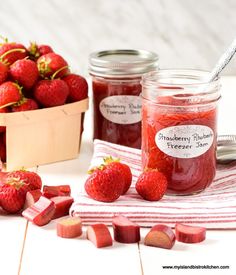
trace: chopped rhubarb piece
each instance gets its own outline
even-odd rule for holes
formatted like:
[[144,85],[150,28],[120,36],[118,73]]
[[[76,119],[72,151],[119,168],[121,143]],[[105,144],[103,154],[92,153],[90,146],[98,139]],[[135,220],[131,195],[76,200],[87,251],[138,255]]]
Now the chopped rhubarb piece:
[[158,225],[160,224],[153,226],[149,232],[147,234],[144,240],[144,244],[148,246],[161,247],[159,248],[171,249],[175,243],[175,235],[172,229],[169,227],[165,225]]
[[70,196],[71,192],[71,189],[69,185],[64,185],[52,186],[44,185],[43,188],[43,196],[47,198],[50,198],[58,196]]
[[57,234],[59,237],[66,238],[74,238],[80,236],[82,233],[82,223],[80,218],[78,217],[71,217],[59,221],[57,224]]
[[110,246],[112,246],[112,238],[108,228],[105,224],[96,224],[89,226],[87,229],[87,239],[89,240],[98,248]]
[[55,211],[55,207],[54,202],[42,196],[41,196],[37,202],[30,207],[26,209],[22,212],[22,215],[28,220],[39,226],[41,226],[45,225],[50,222],[53,216]]
[[185,225],[183,224],[176,224],[175,229],[176,234],[176,238],[179,242],[188,243],[198,243],[204,241],[206,237],[206,228],[202,227]]
[[140,241],[140,227],[136,224],[133,222],[132,222],[127,218],[121,215],[117,216],[115,216],[112,221],[112,224],[114,232],[114,238],[117,242],[124,243],[135,243]]
[[27,192],[25,201],[24,208],[25,209],[31,206],[36,202],[38,201],[42,194],[41,190],[39,189],[34,189],[36,190],[31,190]]
[[69,213],[70,206],[71,206],[74,200],[72,197],[68,196],[59,196],[51,198],[51,201],[53,201],[55,205],[55,212],[52,218],[53,219],[54,219],[68,215]]

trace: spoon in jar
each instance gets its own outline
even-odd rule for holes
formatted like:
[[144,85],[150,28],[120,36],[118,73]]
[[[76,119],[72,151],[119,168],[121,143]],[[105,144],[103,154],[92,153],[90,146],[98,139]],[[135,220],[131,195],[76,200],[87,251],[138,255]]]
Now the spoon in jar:
[[236,37],[231,44],[223,54],[218,61],[213,69],[210,74],[205,81],[207,83],[209,83],[218,77],[222,70],[223,70],[233,57],[236,51]]

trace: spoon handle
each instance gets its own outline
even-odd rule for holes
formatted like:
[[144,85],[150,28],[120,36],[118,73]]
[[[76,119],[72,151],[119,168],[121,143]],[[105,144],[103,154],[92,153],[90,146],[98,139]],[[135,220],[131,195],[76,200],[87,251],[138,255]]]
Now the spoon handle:
[[225,67],[230,61],[235,53],[236,51],[236,37],[231,44],[220,58],[219,60],[210,74],[209,79],[208,78],[207,82],[210,82],[214,80]]

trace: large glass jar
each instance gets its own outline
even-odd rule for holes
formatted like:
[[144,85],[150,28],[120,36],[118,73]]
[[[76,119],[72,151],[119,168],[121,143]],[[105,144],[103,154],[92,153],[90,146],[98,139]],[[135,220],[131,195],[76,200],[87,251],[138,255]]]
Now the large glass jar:
[[154,53],[146,51],[134,50],[111,50],[92,53],[90,56],[90,66],[89,71],[92,78],[93,96],[94,138],[99,139],[118,144],[135,148],[141,148],[141,85],[140,83],[142,74],[157,69],[158,56]]
[[165,174],[168,180],[167,194],[185,195],[197,193],[203,190],[210,185],[214,178],[216,170],[217,106],[217,102],[220,97],[219,90],[219,78],[208,84],[205,81],[209,73],[203,71],[189,70],[161,70],[157,72],[152,72],[144,75],[142,81],[142,156],[142,161],[143,169],[157,169]]

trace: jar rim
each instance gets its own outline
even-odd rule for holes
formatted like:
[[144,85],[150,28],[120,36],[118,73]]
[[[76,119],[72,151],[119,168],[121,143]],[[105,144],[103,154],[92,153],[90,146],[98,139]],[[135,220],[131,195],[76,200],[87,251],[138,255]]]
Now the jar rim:
[[[213,81],[209,82],[207,80],[207,76],[209,76],[210,72],[205,70],[187,69],[161,69],[157,71],[146,72],[148,73],[143,74],[141,84],[145,86],[151,85],[154,86],[158,86],[162,85],[166,87],[175,87],[177,91],[179,85],[181,90],[184,87],[199,86],[216,84],[220,81],[220,77],[216,77]],[[179,79],[179,80],[188,78],[189,79],[194,81],[189,83],[178,82],[176,81],[171,83],[163,80],[168,78],[175,79]]]
[[144,74],[141,81],[142,87],[142,98],[145,99],[150,100],[160,105],[170,105],[179,106],[183,107],[189,105],[198,105],[211,103],[220,100],[220,94],[219,90],[220,86],[219,77],[210,82],[207,82],[207,78],[210,74],[210,72],[201,70],[189,69],[163,69],[165,70],[154,71]]

